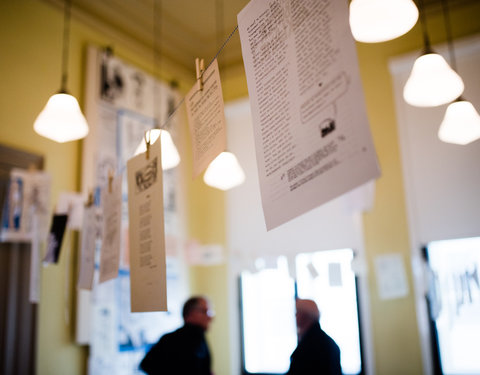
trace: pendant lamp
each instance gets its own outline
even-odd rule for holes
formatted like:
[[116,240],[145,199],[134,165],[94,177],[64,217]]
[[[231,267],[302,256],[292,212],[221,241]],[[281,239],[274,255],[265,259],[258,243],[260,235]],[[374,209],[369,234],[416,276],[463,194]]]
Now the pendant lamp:
[[415,61],[410,75],[404,87],[403,94],[405,101],[411,105],[419,107],[434,107],[448,103],[456,99],[463,93],[464,85],[463,81],[459,75],[453,70],[442,56],[434,52],[431,48],[427,32],[423,6],[423,1],[420,1],[420,22],[422,26],[424,41],[424,53]]
[[471,103],[460,98],[448,106],[445,115],[438,132],[438,136],[441,141],[454,144],[465,145],[474,141],[480,138],[480,116]]
[[[149,130],[149,138],[152,145],[160,136],[161,142],[162,170],[167,170],[176,167],[180,162],[180,156],[168,129],[157,127]],[[157,45],[156,41],[158,36],[161,41],[161,35],[156,29],[158,25],[157,18],[157,1],[154,0],[153,5],[153,32],[154,68],[157,69],[159,65],[159,55],[161,51],[160,46],[157,50]],[[135,151],[135,155],[146,152],[146,146],[145,139],[143,139]],[[154,82],[153,95],[154,99],[154,109],[156,108],[155,104],[157,103],[157,86]],[[162,8],[161,1],[158,12],[161,19],[161,12]],[[168,113],[169,117],[174,111],[173,107]],[[155,116],[155,120],[157,123],[157,116]]]
[[371,43],[383,42],[394,39],[403,35],[409,31],[416,23],[418,19],[419,13],[415,3],[411,0],[352,0],[350,4],[350,13],[349,20],[352,33],[355,39],[360,42]]
[[[438,132],[439,139],[444,142],[462,145],[468,144],[480,138],[480,116],[472,104],[461,96],[447,107],[445,115]],[[451,33],[451,28],[447,0],[442,0],[444,14],[446,33],[452,67],[456,71],[456,61]]]
[[209,165],[203,177],[205,183],[210,186],[222,190],[228,190],[242,184],[245,180],[245,174],[234,154],[226,151],[219,154]]
[[[175,167],[179,164],[180,160],[180,156],[170,134],[167,130],[156,128],[149,130],[150,133],[149,136],[151,144],[155,143],[155,142],[160,136],[161,146],[162,170],[167,170]],[[146,152],[146,145],[145,141],[142,141],[135,151],[135,155]]]
[[34,130],[40,135],[60,143],[76,140],[83,138],[87,135],[89,130],[87,122],[80,109],[77,99],[66,91],[69,44],[70,13],[71,5],[71,0],[67,0],[64,9],[64,24],[63,47],[62,72],[62,79],[61,88],[59,92],[51,97],[44,108],[37,117],[34,123]]
[[[210,186],[225,191],[233,188],[241,184],[245,181],[245,174],[236,157],[232,152],[224,151],[217,156],[209,165],[206,170],[203,177],[205,183]],[[222,45],[220,36],[223,30],[223,0],[216,0],[215,13],[216,11],[216,21],[217,35],[220,39],[216,41],[218,46]]]

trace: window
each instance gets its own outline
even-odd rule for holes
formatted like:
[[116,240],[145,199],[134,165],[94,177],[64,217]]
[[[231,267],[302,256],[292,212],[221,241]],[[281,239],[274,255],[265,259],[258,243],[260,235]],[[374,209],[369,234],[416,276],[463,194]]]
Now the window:
[[480,237],[432,242],[427,247],[427,256],[430,268],[429,303],[431,317],[435,323],[437,334],[441,366],[443,374],[480,374],[480,358],[477,351],[480,346],[480,282],[479,278],[480,258]]
[[296,258],[298,293],[299,298],[307,298],[315,300],[321,313],[320,322],[322,329],[335,340],[341,351],[341,362],[343,374],[360,374],[362,369],[360,346],[360,339],[355,275],[351,269],[351,264],[354,255],[352,249],[341,249],[343,250],[322,251],[309,254],[299,254]]
[[338,344],[341,351],[342,371],[346,374],[362,374],[362,365],[360,347],[360,337],[355,276],[351,268],[354,253],[350,248],[297,255],[295,262],[297,278],[296,283],[290,275],[286,257],[279,257],[276,267],[264,268],[257,272],[242,272],[240,280],[241,290],[242,348],[244,371],[248,374],[283,374],[288,370],[290,363],[290,356],[297,344],[295,320],[295,297],[306,298],[316,300],[321,313],[320,323],[322,327]]
[[263,373],[267,374],[284,373],[288,371],[291,353],[296,348],[295,302],[294,280],[289,276],[287,260],[281,256],[278,260],[278,268],[264,269],[256,273],[244,272],[241,276],[242,325],[244,370],[248,373],[256,374]]

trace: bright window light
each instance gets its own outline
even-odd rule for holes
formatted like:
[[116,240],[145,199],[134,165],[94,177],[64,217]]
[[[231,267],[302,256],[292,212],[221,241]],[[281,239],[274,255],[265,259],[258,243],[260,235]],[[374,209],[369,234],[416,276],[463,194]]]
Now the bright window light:
[[359,327],[355,275],[350,267],[353,259],[353,251],[349,249],[339,249],[341,250],[323,251],[296,255],[296,264],[298,297],[312,299],[317,303],[321,314],[320,325],[327,334],[335,340],[341,351],[341,365],[343,374],[359,374],[362,368],[361,359]]
[[431,313],[436,322],[442,369],[443,374],[480,374],[480,357],[477,352],[480,345],[480,282],[479,278],[480,260],[480,237],[470,238],[432,242],[428,246],[429,265],[433,271],[429,290]]
[[244,367],[247,373],[282,374],[287,372],[290,364],[290,356],[297,344],[295,321],[295,301],[294,280],[289,276],[287,260],[281,256],[278,260],[278,268],[267,268],[255,273],[245,272],[241,274],[241,284]]

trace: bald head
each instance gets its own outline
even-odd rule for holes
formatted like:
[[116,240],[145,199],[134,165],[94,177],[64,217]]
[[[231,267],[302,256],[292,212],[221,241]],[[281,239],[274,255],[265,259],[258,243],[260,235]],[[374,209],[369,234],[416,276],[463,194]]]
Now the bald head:
[[296,299],[296,314],[297,332],[300,337],[315,323],[319,321],[320,315],[319,309],[314,301],[309,299]]

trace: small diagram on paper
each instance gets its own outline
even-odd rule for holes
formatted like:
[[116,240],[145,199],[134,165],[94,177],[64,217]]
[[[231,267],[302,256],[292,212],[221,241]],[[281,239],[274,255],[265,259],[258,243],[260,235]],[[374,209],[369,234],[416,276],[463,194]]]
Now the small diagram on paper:
[[152,161],[148,163],[145,167],[135,172],[136,193],[140,193],[146,190],[150,187],[157,181],[158,167],[158,159],[156,156]]

